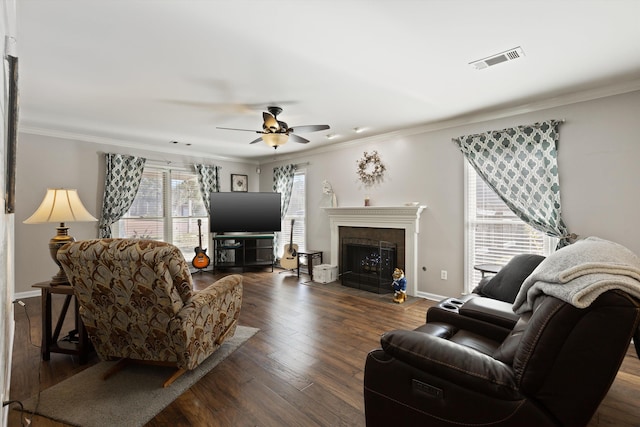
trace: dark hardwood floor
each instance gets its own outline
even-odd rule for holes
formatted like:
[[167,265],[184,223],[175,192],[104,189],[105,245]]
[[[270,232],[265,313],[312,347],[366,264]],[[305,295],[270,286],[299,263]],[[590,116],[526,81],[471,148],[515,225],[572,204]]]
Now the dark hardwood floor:
[[[423,300],[403,305],[397,305],[372,295],[361,296],[353,292],[340,292],[337,287],[305,282],[309,276],[297,277],[290,272],[244,272],[244,297],[240,324],[261,328],[259,332],[152,420],[149,426],[364,426],[363,381],[364,362],[367,352],[378,346],[380,334],[391,329],[416,327],[424,322],[426,309],[434,302]],[[41,362],[39,350],[41,333],[40,298],[25,299],[26,308],[16,305],[16,324],[11,383],[11,399],[23,400],[97,362],[95,355],[88,365],[80,366],[76,357],[53,353],[49,362]],[[631,347],[615,382],[589,426],[640,426],[640,362]],[[196,288],[204,288],[216,278],[209,273],[195,274]],[[59,426],[63,425],[40,417],[30,417],[32,426]],[[20,426],[22,421],[18,411],[9,411],[9,426]],[[70,321],[65,325],[64,332],[72,328]]]

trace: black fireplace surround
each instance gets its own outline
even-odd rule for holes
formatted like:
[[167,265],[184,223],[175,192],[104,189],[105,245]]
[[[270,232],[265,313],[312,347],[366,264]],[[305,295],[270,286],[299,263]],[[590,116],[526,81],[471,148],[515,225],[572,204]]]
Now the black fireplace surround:
[[392,274],[397,264],[397,245],[391,242],[361,238],[348,238],[341,239],[341,249],[342,259],[340,264],[341,268],[341,281],[342,285],[381,294],[393,292],[392,285]]

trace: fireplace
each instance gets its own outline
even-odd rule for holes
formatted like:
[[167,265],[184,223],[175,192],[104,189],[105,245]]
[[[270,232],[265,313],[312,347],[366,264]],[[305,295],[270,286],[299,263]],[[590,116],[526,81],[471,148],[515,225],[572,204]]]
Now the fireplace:
[[359,238],[343,238],[341,245],[341,252],[340,273],[342,285],[377,293],[391,293],[392,273],[397,264],[396,258],[397,250],[397,245],[391,242]]
[[402,228],[340,226],[338,234],[340,243],[338,271],[343,285],[378,293],[386,293],[391,292],[392,273],[395,268],[405,269],[405,232]]
[[[347,207],[325,208],[330,220],[331,246],[331,264],[338,266],[339,271],[344,271],[341,267],[342,258],[341,243],[342,238],[362,238],[396,243],[396,266],[404,270],[407,281],[407,295],[416,296],[418,275],[418,239],[420,214],[427,206],[399,206],[397,207]],[[390,238],[378,235],[377,232],[386,233],[385,229],[401,235],[402,239]],[[343,235],[346,228],[354,230],[361,229],[364,235]],[[386,278],[390,288],[392,279],[389,273]]]

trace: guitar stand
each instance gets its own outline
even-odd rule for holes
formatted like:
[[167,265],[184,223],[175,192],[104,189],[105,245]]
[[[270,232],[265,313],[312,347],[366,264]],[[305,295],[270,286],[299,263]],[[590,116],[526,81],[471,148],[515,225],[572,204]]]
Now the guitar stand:
[[210,272],[213,274],[213,270],[209,271],[208,271],[205,269],[203,269],[195,268],[195,271],[191,272],[192,276],[193,275],[201,273],[205,273]]
[[285,269],[281,271],[280,270],[279,274],[285,273],[287,272],[296,273],[296,270],[298,269]]
[[282,267],[282,271],[279,272],[279,274],[290,272],[292,273],[296,273],[298,267],[294,268],[291,268],[287,269],[281,266],[279,262],[278,264],[281,269]]

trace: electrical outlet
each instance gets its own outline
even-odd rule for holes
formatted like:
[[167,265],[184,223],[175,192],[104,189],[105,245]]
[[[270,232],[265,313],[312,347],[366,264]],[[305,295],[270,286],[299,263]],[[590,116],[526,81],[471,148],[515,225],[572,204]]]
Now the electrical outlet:
[[448,276],[448,274],[446,270],[441,270],[441,280],[447,280]]

